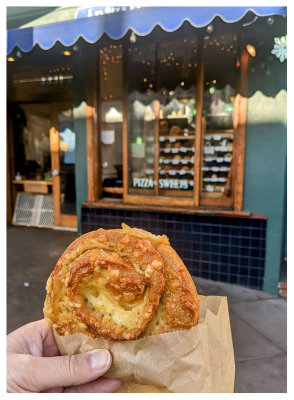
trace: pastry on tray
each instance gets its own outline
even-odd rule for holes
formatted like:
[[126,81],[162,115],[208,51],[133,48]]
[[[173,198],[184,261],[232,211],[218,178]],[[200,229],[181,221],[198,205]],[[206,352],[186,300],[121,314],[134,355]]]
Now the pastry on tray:
[[181,127],[176,125],[173,125],[170,130],[170,135],[173,136],[178,136],[183,134],[183,131]]
[[197,325],[199,316],[199,303],[196,288],[188,271],[180,258],[170,245],[167,236],[157,236],[140,229],[133,229],[122,223],[122,229],[106,230],[102,229],[84,234],[73,242],[62,255],[48,279],[44,313],[47,324],[53,327],[60,336],[76,333],[82,333],[95,338],[101,336],[109,340],[126,340],[178,330],[190,328]]

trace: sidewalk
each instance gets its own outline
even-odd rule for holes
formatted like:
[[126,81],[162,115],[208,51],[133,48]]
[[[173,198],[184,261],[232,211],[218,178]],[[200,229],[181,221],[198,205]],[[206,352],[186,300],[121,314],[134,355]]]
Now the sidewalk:
[[[212,281],[194,277],[199,294],[227,296],[228,300],[236,365],[236,373],[235,392],[287,392],[287,354],[286,331],[287,303],[286,299],[271,295],[264,292],[253,290],[234,285]],[[76,233],[34,228],[18,227],[8,227],[7,236],[7,331],[10,332],[26,323],[43,318],[42,310],[45,296],[45,289],[46,281],[60,255],[65,249],[76,237]]]

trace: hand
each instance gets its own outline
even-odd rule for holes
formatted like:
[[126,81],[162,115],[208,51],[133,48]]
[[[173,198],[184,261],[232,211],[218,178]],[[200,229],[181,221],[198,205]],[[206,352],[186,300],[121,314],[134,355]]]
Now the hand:
[[51,392],[82,393],[113,392],[117,390],[120,385],[120,381],[104,378],[100,378],[110,367],[112,362],[111,353],[107,350],[95,350],[90,352],[69,356],[60,356],[52,330],[46,325],[45,320],[40,320],[28,324],[14,331],[7,336],[7,392]]

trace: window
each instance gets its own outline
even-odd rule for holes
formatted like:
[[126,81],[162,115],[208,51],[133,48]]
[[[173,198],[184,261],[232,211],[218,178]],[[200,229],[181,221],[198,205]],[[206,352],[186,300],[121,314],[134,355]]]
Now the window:
[[108,46],[101,45],[99,62],[100,68],[99,88],[100,106],[100,140],[102,188],[104,198],[110,192],[115,193],[114,187],[119,188],[119,192],[126,202],[137,203],[203,207],[207,206],[233,208],[235,199],[234,194],[236,182],[237,167],[236,157],[245,151],[240,148],[238,120],[241,98],[239,92],[241,59],[237,46],[237,37],[231,33],[196,36],[191,27],[175,33],[157,32],[155,41],[150,37],[137,37],[135,44],[130,40],[129,35],[119,42],[109,41]]

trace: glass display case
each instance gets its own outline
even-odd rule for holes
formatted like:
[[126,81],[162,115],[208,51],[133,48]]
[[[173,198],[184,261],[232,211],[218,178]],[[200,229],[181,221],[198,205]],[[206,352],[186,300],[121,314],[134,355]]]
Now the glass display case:
[[[218,205],[233,205],[232,188],[233,184],[234,152],[236,129],[234,121],[235,108],[236,104],[236,88],[238,83],[240,62],[237,55],[237,36],[230,34],[217,35],[212,34],[204,36],[203,45],[204,81],[202,119],[201,154],[200,189],[200,204],[213,204],[208,199],[219,199]],[[215,69],[215,65],[220,66]]]
[[100,140],[99,147],[100,151],[101,167],[102,195],[105,197],[122,197],[123,178],[122,177],[122,136],[123,114],[123,88],[122,65],[122,45],[118,45],[111,42],[105,42],[99,53],[99,77],[100,97],[99,101],[100,107],[99,119],[100,125]]
[[128,112],[128,149],[129,153],[128,178],[128,194],[164,197],[193,197],[194,175],[196,96],[197,56],[196,44],[193,40],[191,53],[191,43],[184,39],[155,44],[145,47],[130,47],[127,52],[128,90],[127,108]]
[[201,196],[218,197],[230,197],[231,193],[231,170],[233,155],[234,134],[233,123],[234,101],[235,93],[232,87],[228,85],[223,89],[219,90],[212,86],[204,93],[204,102],[203,113],[205,117],[205,121],[203,125],[202,152],[201,179]]
[[236,48],[234,35],[205,35],[199,40],[183,33],[181,37],[162,32],[162,39],[156,42],[137,36],[134,42],[127,36],[121,45],[109,40],[99,51],[99,59],[100,110],[99,114],[100,134],[99,153],[102,187],[102,197],[110,196],[121,197],[125,203],[142,204],[174,205],[186,207],[233,207],[236,171],[235,158],[244,150],[236,149],[240,100],[238,89],[240,77],[240,63]]

